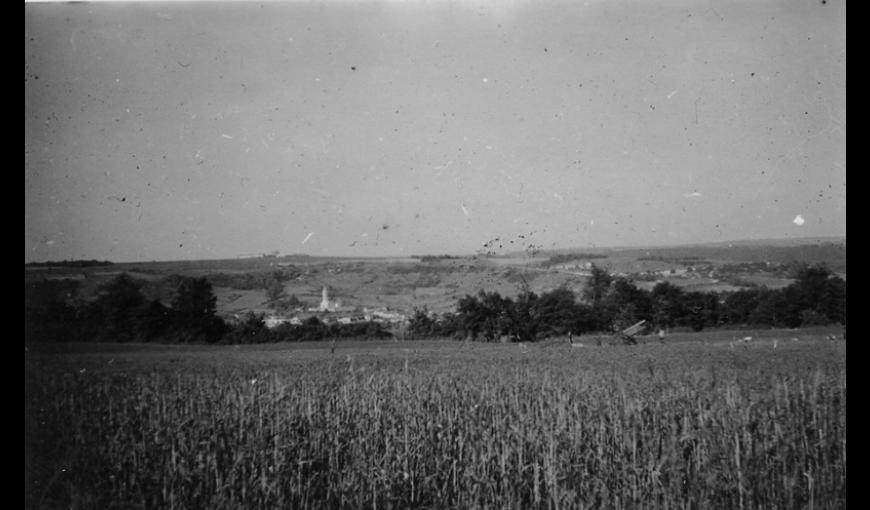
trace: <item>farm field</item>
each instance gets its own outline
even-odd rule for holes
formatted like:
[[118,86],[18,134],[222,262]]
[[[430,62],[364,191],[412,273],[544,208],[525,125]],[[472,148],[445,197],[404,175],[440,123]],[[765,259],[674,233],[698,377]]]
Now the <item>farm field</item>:
[[[28,346],[25,355],[26,377],[26,508],[673,508],[846,508],[846,342],[826,340],[841,329],[801,330],[752,330],[670,334],[663,345],[651,337],[635,346],[572,347],[561,339],[532,344],[490,344],[449,341],[391,342],[306,343],[233,346],[119,344],[55,344]],[[751,343],[733,341],[751,335]]]

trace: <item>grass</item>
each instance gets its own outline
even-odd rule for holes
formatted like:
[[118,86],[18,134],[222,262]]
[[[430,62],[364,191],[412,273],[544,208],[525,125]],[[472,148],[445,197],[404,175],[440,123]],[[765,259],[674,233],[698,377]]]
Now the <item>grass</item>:
[[[332,356],[329,343],[235,347],[98,345],[50,346],[26,351],[26,506],[30,508],[297,508],[846,508],[846,343],[825,341],[823,333],[739,332],[707,338],[702,334],[671,335],[666,344],[572,348],[563,342],[522,345],[485,345],[446,341],[361,343],[339,342]],[[749,334],[757,340],[731,348],[729,338]]]

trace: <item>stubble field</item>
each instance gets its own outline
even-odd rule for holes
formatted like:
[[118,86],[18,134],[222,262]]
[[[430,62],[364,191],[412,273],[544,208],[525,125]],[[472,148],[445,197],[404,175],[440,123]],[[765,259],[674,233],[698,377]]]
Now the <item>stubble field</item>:
[[[565,342],[495,345],[442,341],[394,343],[345,342],[312,344],[247,346],[51,345],[26,351],[25,495],[27,508],[791,508],[846,508],[846,344],[826,339],[825,331],[769,331],[673,335],[665,343],[573,348]],[[750,344],[732,341],[753,334]]]

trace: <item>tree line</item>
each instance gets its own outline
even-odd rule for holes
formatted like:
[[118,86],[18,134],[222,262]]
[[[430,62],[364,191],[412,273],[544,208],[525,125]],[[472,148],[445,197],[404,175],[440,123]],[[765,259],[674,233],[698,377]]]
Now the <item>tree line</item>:
[[[782,289],[754,288],[725,293],[688,291],[668,282],[660,282],[648,291],[637,287],[629,278],[610,275],[606,270],[593,265],[588,283],[579,295],[564,287],[537,294],[523,284],[514,298],[483,290],[457,300],[456,311],[437,315],[418,308],[408,322],[403,335],[407,338],[455,337],[487,341],[507,340],[529,342],[561,335],[619,331],[643,319],[655,328],[690,328],[697,331],[713,327],[795,327],[846,323],[846,282],[823,265],[799,265],[794,274],[794,283]],[[147,300],[141,291],[142,283],[123,273],[104,285],[92,301],[77,300],[78,282],[70,280],[49,280],[25,282],[25,342],[83,340],[87,341],[194,343],[258,343],[284,341],[313,341],[334,338],[387,338],[393,334],[379,323],[326,324],[314,315],[299,324],[286,324],[267,329],[263,316],[251,313],[236,323],[229,323],[216,315],[216,301],[210,281],[205,278],[174,277],[177,286],[168,307],[159,300]],[[279,291],[266,289],[272,303],[284,297]]]
[[50,280],[26,282],[25,301],[25,343],[42,341],[53,342],[79,341],[115,342],[210,343],[253,343],[322,340],[329,338],[385,338],[391,335],[382,324],[372,322],[349,324],[326,324],[316,317],[310,317],[300,325],[285,324],[273,329],[267,328],[262,314],[250,313],[238,323],[229,323],[216,314],[216,300],[211,283],[205,278],[176,277],[177,287],[168,307],[159,300],[147,300],[141,290],[142,284],[125,273],[119,275],[102,287],[93,301],[75,301],[78,283],[70,280]]
[[466,295],[458,301],[455,313],[431,314],[424,309],[415,310],[408,327],[409,336],[417,338],[448,336],[488,341],[505,340],[528,342],[556,336],[594,332],[616,332],[644,319],[655,329],[688,328],[697,331],[713,327],[796,327],[833,324],[846,324],[846,282],[823,265],[810,266],[804,264],[796,266],[793,283],[783,289],[754,288],[725,293],[688,291],[668,282],[660,282],[649,291],[639,288],[628,278],[610,275],[606,270],[593,265],[590,279],[579,297],[572,291],[563,287],[538,295],[524,286],[515,298],[506,297],[494,292],[479,291],[477,295]]

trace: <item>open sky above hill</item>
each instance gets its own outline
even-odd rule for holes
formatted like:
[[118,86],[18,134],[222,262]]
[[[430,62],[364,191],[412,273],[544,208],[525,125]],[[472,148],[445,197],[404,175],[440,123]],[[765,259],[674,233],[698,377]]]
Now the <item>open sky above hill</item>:
[[250,2],[25,4],[25,261],[93,258],[119,261],[216,258],[270,252],[363,256],[474,252],[485,245],[509,252],[531,244],[545,248],[699,243],[733,239],[844,236],[846,228],[846,57],[845,2],[840,0],[503,2]]

